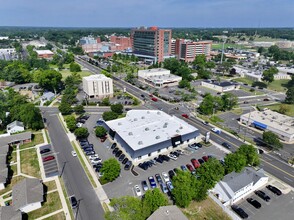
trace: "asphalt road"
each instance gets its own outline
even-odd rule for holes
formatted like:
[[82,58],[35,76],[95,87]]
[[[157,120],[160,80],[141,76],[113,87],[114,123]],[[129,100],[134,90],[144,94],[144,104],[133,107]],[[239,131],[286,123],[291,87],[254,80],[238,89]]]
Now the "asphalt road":
[[[263,154],[261,157],[261,165],[263,169],[272,175],[275,176],[291,186],[294,187],[294,169],[285,163],[272,156]],[[133,86],[126,82],[116,77],[113,77],[114,83],[127,89],[126,91],[136,96],[141,99],[142,99],[141,95],[143,94],[149,101],[144,106],[148,108],[159,109],[169,114],[172,114],[179,117],[183,114],[181,110],[174,110],[175,105],[163,101],[159,99],[157,102],[150,101],[148,97],[148,93],[138,88]],[[232,151],[236,150],[240,145],[245,144],[236,138],[229,135],[223,132],[220,136],[211,132],[211,140],[221,145],[223,142],[227,142],[232,145]],[[184,119],[189,123],[199,129],[201,134],[205,134],[208,130],[209,132],[212,127],[203,125],[201,121],[193,117],[188,118],[190,119]],[[95,73],[99,73],[99,68],[96,67],[84,61],[80,60],[77,62],[90,70]]]
[[69,196],[75,195],[75,196],[79,202],[79,208],[75,209],[74,213],[78,217],[75,219],[84,220],[92,220],[96,219],[99,220],[104,219],[104,211],[98,198],[91,184],[82,167],[78,158],[71,155],[71,152],[73,149],[69,140],[60,122],[55,109],[47,108],[42,108],[43,116],[46,120],[48,130],[50,138],[52,142],[53,147],[56,153],[59,170],[65,184],[66,189]]

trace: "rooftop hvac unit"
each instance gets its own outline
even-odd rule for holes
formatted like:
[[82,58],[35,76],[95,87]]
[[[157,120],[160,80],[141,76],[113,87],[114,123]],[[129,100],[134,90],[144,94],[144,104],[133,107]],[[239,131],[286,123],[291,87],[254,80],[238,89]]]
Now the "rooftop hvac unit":
[[143,143],[144,142],[140,141],[139,140],[138,145],[143,145]]
[[135,118],[134,117],[134,121],[137,121],[139,119]]
[[160,136],[157,136],[154,138],[159,139],[160,139]]
[[119,121],[118,125],[122,125],[121,121],[120,123]]
[[142,115],[141,119],[145,119],[144,115],[143,117]]
[[129,132],[128,135],[131,136],[134,134],[131,132]]
[[150,129],[147,127],[146,126],[145,131],[148,131]]

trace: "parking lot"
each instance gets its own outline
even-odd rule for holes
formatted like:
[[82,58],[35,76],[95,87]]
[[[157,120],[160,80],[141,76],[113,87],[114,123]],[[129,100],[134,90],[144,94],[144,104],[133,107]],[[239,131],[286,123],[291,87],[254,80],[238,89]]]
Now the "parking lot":
[[58,171],[58,167],[56,159],[56,154],[55,154],[53,149],[50,143],[47,145],[42,146],[38,149],[41,151],[45,149],[50,149],[50,151],[46,153],[41,154],[42,159],[43,159],[49,156],[54,156],[55,158],[51,160],[47,161],[42,161],[44,167],[45,175],[47,178],[50,177],[55,176],[59,174]]
[[[240,207],[249,215],[248,219],[265,220],[273,219],[278,220],[289,220],[293,219],[294,197],[294,192],[290,191],[288,194],[284,194],[280,196],[278,196],[271,192],[271,191],[264,187],[264,188],[260,189],[267,194],[271,199],[269,202],[266,202],[259,197],[253,193],[245,199],[238,203],[236,204]],[[247,198],[251,198],[255,199],[261,204],[261,208],[257,209],[246,201]]]
[[243,91],[245,90],[239,89],[241,90],[233,90],[226,93],[228,93],[232,94],[239,98],[240,97],[252,96],[253,95],[249,92]]

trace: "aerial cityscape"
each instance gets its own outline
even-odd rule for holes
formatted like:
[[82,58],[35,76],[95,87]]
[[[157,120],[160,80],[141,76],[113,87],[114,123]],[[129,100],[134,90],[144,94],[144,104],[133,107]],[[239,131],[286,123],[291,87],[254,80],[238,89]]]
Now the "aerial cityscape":
[[224,0],[173,0],[149,1],[125,0],[43,1],[27,0],[13,2],[9,1],[1,2],[0,18],[0,220],[223,220],[238,220],[242,219],[263,220],[293,220],[294,209],[294,0],[246,0],[242,1]]

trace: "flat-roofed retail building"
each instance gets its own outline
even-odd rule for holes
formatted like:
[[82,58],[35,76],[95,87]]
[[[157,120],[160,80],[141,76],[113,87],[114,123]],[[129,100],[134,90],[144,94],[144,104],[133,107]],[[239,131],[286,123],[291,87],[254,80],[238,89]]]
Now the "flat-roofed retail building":
[[110,121],[105,122],[104,125],[108,130],[111,137],[122,146],[123,150],[130,156],[135,163],[167,152],[183,144],[196,142],[200,134],[198,129],[192,126],[183,120],[169,115],[164,112],[157,110],[131,110],[127,112],[126,117]]
[[243,114],[240,118],[240,122],[247,125],[263,130],[271,131],[279,136],[280,139],[287,142],[293,142],[294,140],[294,118],[289,116],[284,115],[273,111],[269,109],[266,109],[262,111],[255,111],[245,114]]

